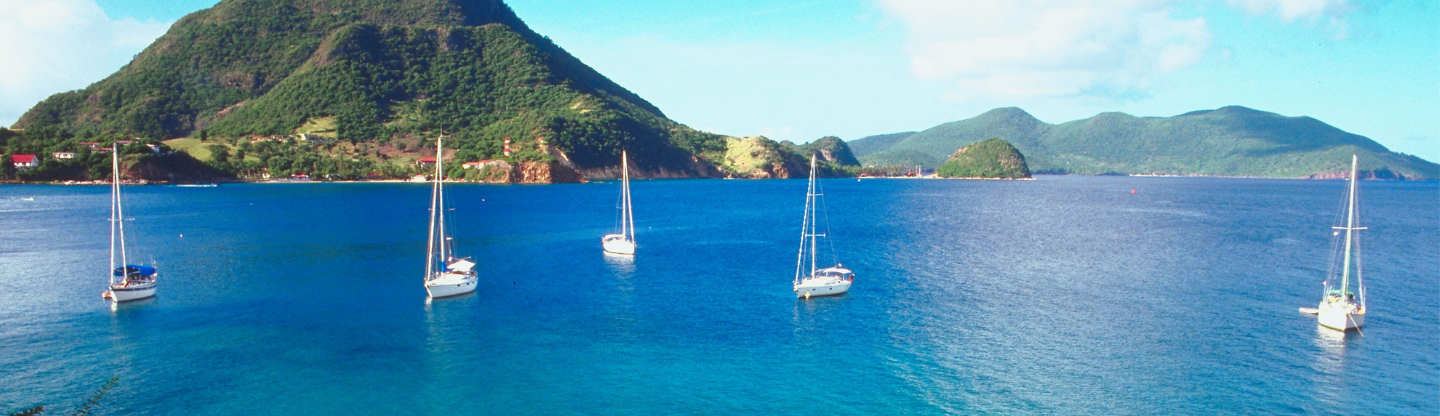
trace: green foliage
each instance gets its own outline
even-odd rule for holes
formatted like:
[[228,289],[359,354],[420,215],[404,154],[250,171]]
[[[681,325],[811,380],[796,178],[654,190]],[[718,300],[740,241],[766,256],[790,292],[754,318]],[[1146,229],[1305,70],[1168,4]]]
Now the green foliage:
[[936,175],[945,178],[1001,178],[1012,179],[1027,178],[1031,176],[1023,155],[1011,144],[997,137],[965,146],[956,151],[945,163],[936,170]]
[[15,178],[16,173],[17,173],[12,161],[13,153],[7,151],[2,155],[0,155],[0,180],[10,180]]
[[868,138],[852,142],[852,148],[868,150],[859,157],[865,164],[938,166],[953,149],[987,138],[1004,138],[1025,154],[1032,169],[1037,172],[1093,174],[1122,173],[1294,177],[1345,171],[1350,153],[1359,153],[1361,168],[1367,176],[1419,179],[1440,178],[1440,166],[1409,155],[1394,153],[1368,138],[1348,133],[1309,117],[1288,117],[1231,105],[1217,110],[1199,111],[1172,117],[1135,117],[1120,113],[1103,113],[1091,118],[1054,125],[1041,122],[1018,108],[1000,108],[970,119],[943,124],[885,144],[888,139]]
[[[100,407],[100,403],[118,383],[118,377],[112,377],[105,382],[94,394],[85,401],[81,408],[71,413],[73,415],[88,415]],[[17,412],[9,413],[8,416],[36,416],[44,414],[47,410],[42,404],[37,406]]]
[[206,164],[216,170],[251,179],[262,179],[268,174],[271,179],[285,178],[298,174],[304,174],[316,179],[331,180],[355,180],[375,178],[407,178],[418,172],[413,165],[383,162],[357,155],[333,154],[323,151],[315,145],[290,141],[264,140],[256,142],[245,142],[236,148],[236,155],[226,160],[213,159]]
[[118,377],[112,377],[86,401],[81,408],[72,413],[74,415],[89,415],[93,411],[100,406],[100,401],[109,394],[109,392],[118,382]]
[[901,132],[888,134],[874,135],[851,141],[847,143],[857,158],[887,149],[902,140],[915,134],[917,132]]
[[8,416],[34,416],[43,414],[45,411],[45,407],[42,405],[37,405],[37,406],[24,410],[16,412],[10,413],[9,412]]
[[211,159],[216,162],[223,163],[228,162],[229,156],[229,147],[221,144],[215,144],[207,146],[211,156]]
[[[353,145],[393,143],[403,150],[418,137],[431,138],[443,131],[466,160],[553,161],[552,149],[562,151],[581,169],[615,164],[622,149],[628,149],[635,164],[642,169],[691,170],[690,155],[723,156],[724,137],[692,130],[667,119],[654,106],[597,73],[542,36],[531,31],[500,1],[416,0],[226,0],[212,8],[185,17],[121,71],[85,89],[52,96],[25,114],[17,125],[44,132],[34,136],[50,145],[74,136],[111,136],[235,138],[317,132]],[[211,160],[212,164],[246,176],[253,168],[244,160]],[[512,155],[503,155],[504,138],[511,138]],[[385,159],[375,152],[364,157],[378,163]],[[258,156],[239,148],[240,159]],[[338,165],[351,155],[334,154]],[[419,152],[426,146],[408,146]]]

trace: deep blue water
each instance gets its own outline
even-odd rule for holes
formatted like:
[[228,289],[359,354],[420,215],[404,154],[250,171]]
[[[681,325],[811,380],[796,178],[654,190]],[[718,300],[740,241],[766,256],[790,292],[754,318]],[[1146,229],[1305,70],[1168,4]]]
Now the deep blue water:
[[483,266],[477,294],[427,303],[421,281],[429,188],[422,184],[240,184],[212,188],[126,187],[132,258],[153,258],[161,268],[159,297],[113,310],[99,295],[105,286],[108,187],[0,186],[0,413],[41,404],[67,414],[112,376],[120,382],[101,403],[100,414],[664,414],[965,413],[1078,414],[1440,414],[1440,186],[1435,182],[1363,182],[1364,262],[1371,310],[1363,333],[1340,336],[1295,310],[1318,302],[1344,184],[1330,181],[1061,176],[1023,182],[880,180],[825,180],[826,200],[839,260],[859,274],[848,296],[796,301],[791,292],[805,181],[635,181],[633,188],[639,256],[629,263],[602,256],[598,237],[614,228],[616,184],[448,187],[459,254],[473,254]]

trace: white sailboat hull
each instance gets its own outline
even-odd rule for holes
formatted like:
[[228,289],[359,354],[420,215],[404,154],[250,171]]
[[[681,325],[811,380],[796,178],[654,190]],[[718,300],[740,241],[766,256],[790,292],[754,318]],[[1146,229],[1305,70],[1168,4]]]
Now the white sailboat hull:
[[634,242],[624,239],[624,237],[617,234],[613,234],[602,237],[602,246],[605,252],[624,255],[634,255],[636,250],[636,246]]
[[1357,329],[1364,325],[1365,314],[1361,313],[1347,313],[1345,310],[1333,309],[1331,310],[1323,310],[1318,313],[1318,321],[1320,325],[1333,329],[1343,331],[1347,331]]
[[812,278],[803,280],[798,284],[794,285],[794,291],[798,298],[803,298],[821,296],[831,296],[846,293],[851,286],[852,281],[833,278]]
[[123,286],[121,285],[112,285],[109,291],[110,299],[116,303],[145,299],[155,296],[158,283],[152,282],[148,284]]
[[476,274],[444,273],[440,277],[427,281],[425,284],[427,292],[430,298],[442,298],[456,296],[474,292],[476,289],[478,278]]

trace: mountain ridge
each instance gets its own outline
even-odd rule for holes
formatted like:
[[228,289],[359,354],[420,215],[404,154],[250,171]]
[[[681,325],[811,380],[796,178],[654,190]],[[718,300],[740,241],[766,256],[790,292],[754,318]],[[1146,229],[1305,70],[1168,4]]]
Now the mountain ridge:
[[1013,107],[996,108],[971,118],[941,124],[895,140],[889,135],[870,136],[850,142],[864,165],[898,166],[903,165],[939,166],[954,148],[996,136],[1009,142],[1026,155],[1032,171],[1039,173],[1196,175],[1207,176],[1323,177],[1346,168],[1349,152],[1360,153],[1363,176],[1385,179],[1440,179],[1440,166],[1417,157],[1393,152],[1373,140],[1344,131],[1308,116],[1290,117],[1240,106],[1228,106],[1215,109],[1193,111],[1170,117],[1139,117],[1120,112],[1104,112],[1088,118],[1052,124],[1038,120],[1024,110]]

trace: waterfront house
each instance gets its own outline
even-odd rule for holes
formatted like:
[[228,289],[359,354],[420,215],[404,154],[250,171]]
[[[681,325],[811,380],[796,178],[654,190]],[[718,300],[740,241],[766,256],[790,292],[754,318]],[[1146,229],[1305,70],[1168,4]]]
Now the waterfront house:
[[418,159],[415,163],[421,167],[431,166],[437,162],[435,157],[426,156]]
[[13,166],[19,171],[27,170],[38,166],[39,162],[36,156],[32,154],[14,154],[12,157]]

